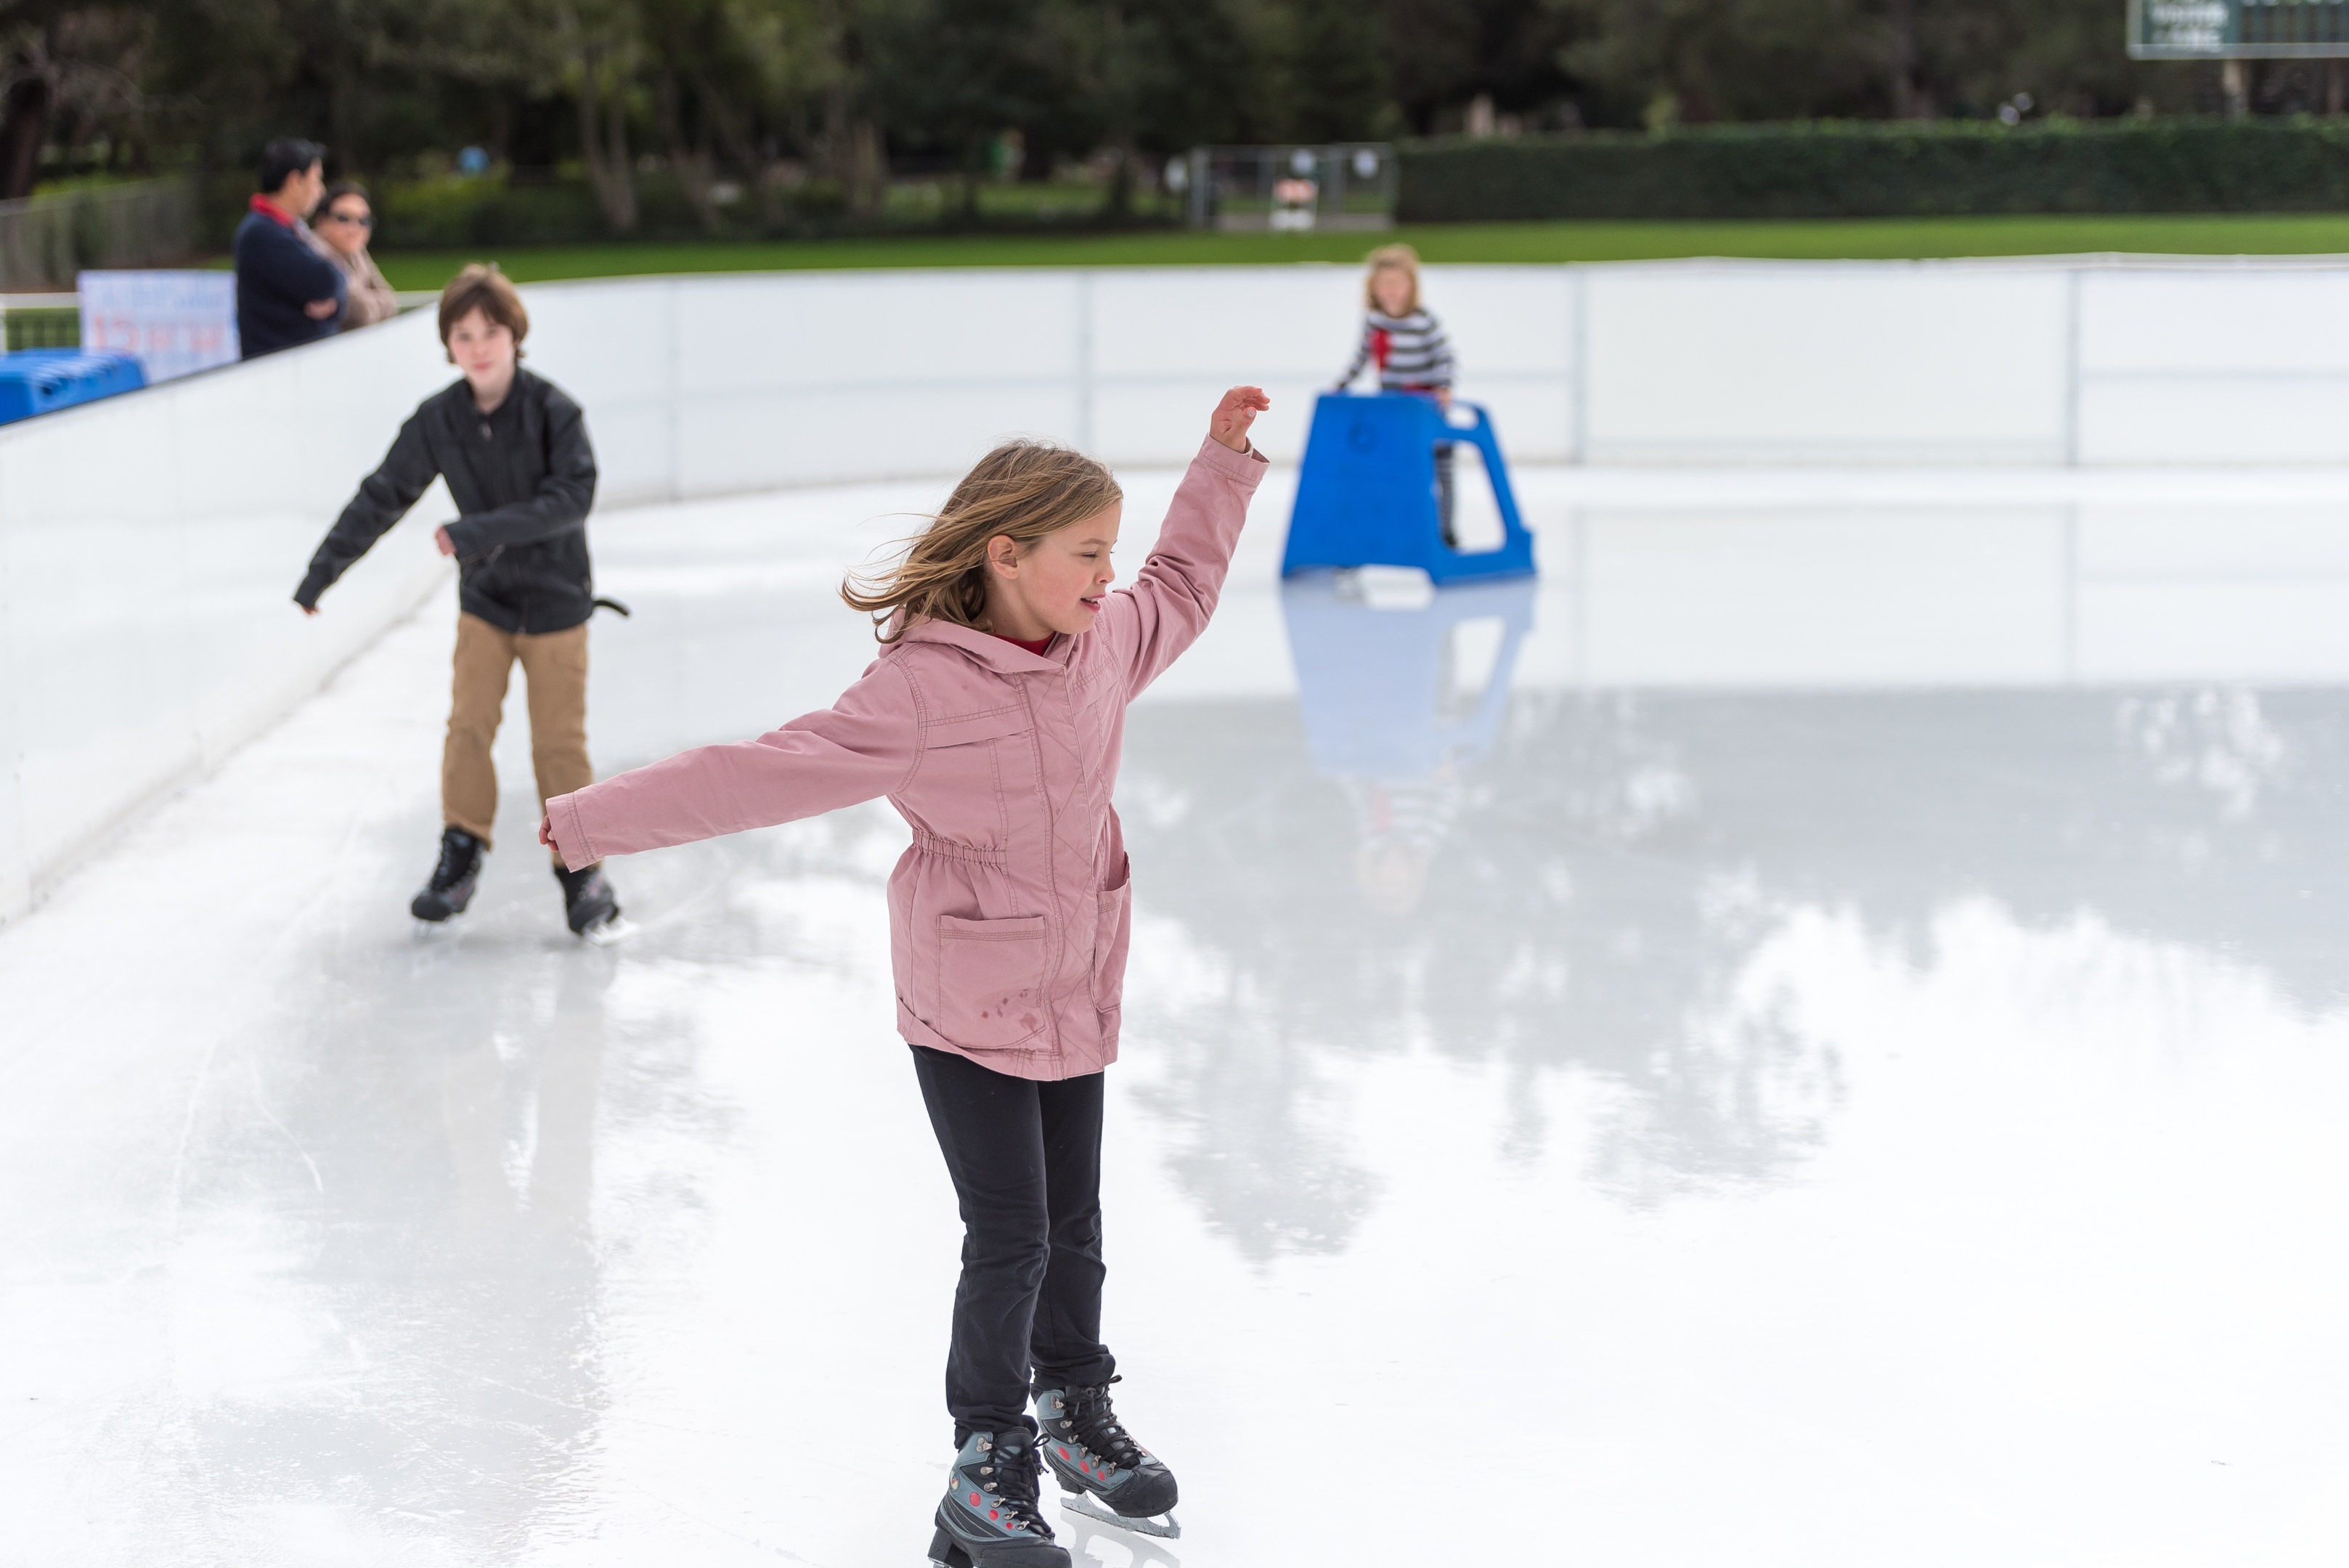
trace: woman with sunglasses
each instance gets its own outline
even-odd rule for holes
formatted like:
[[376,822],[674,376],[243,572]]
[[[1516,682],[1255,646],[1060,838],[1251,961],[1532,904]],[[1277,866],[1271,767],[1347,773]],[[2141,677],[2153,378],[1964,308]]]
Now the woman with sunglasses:
[[341,322],[345,332],[390,318],[398,310],[395,293],[367,253],[373,221],[366,188],[354,181],[339,181],[328,186],[313,231],[326,248],[327,256],[345,273],[348,284],[347,306]]

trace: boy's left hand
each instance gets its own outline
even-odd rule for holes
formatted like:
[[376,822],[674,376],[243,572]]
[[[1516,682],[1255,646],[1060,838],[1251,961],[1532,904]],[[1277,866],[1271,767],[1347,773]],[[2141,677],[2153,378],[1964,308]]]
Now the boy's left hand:
[[456,554],[456,548],[447,527],[443,525],[436,529],[434,538],[436,545],[440,554],[452,557]]
[[1250,450],[1249,430],[1257,415],[1270,408],[1269,399],[1260,388],[1250,386],[1236,387],[1226,393],[1211,418],[1209,435],[1214,440],[1237,452],[1246,453]]

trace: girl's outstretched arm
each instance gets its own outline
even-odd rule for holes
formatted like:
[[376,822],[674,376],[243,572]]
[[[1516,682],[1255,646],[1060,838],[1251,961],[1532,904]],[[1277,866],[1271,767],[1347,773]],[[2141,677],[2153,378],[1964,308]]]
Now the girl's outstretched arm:
[[1211,616],[1246,517],[1247,505],[1268,466],[1248,439],[1254,418],[1270,405],[1261,389],[1245,386],[1226,392],[1211,418],[1210,430],[1177,490],[1151,554],[1131,587],[1112,593],[1094,634],[1109,637],[1111,650],[1124,672],[1128,700],[1141,692],[1197,638]]
[[912,687],[892,660],[876,661],[832,707],[806,715],[753,740],[698,748],[549,800],[540,839],[559,850],[570,870],[581,870],[608,855],[638,852],[805,818],[901,790],[921,758],[921,725]]

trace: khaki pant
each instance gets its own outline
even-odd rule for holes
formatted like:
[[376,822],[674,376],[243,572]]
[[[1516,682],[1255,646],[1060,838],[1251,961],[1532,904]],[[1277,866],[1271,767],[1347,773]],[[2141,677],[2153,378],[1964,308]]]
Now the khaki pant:
[[460,614],[453,663],[452,699],[444,752],[442,787],[444,821],[490,842],[498,799],[498,786],[492,754],[512,665],[518,660],[524,673],[534,772],[543,812],[545,799],[584,788],[595,780],[586,746],[585,716],[589,628],[585,623],[561,632],[535,634],[505,632],[470,614]]

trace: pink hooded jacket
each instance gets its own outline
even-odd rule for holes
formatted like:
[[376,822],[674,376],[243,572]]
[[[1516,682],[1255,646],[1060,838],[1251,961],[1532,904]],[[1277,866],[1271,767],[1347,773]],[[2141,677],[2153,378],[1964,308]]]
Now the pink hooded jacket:
[[980,631],[942,621],[920,622],[884,651],[832,707],[804,716],[755,740],[698,748],[548,801],[554,841],[574,871],[602,859],[793,820],[885,795],[914,833],[888,883],[898,1030],[911,1043],[955,1052],[1004,1074],[1047,1081],[1097,1072],[1115,1059],[1130,916],[1130,874],[1112,799],[1126,707],[1202,633],[1213,611],[1265,460],[1206,439],[1178,489],[1154,551],[1131,586],[1112,593],[1089,634],[1056,636],[1041,655]]

